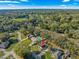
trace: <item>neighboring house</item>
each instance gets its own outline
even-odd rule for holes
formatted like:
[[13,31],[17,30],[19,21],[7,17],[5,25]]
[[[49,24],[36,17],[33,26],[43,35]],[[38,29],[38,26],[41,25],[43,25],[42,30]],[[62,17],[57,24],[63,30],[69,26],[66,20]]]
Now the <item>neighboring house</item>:
[[57,59],[64,59],[64,52],[60,51],[58,51],[57,55]]
[[28,38],[32,38],[34,36],[30,34],[27,35]]
[[64,59],[64,52],[62,50],[55,48],[51,48],[52,56],[53,58],[60,59]]
[[0,37],[0,48],[7,48],[9,45],[9,41],[10,35],[7,33],[3,33],[5,34],[1,34]]
[[7,48],[9,45],[9,41],[4,41],[6,42],[0,42],[0,48]]
[[0,48],[7,48],[9,45],[9,40],[7,39],[0,39]]
[[65,59],[73,59],[69,50],[66,50],[65,53]]
[[36,52],[32,52],[32,57],[33,55],[34,59],[43,59],[42,56],[44,56],[39,54],[42,53],[38,51]]

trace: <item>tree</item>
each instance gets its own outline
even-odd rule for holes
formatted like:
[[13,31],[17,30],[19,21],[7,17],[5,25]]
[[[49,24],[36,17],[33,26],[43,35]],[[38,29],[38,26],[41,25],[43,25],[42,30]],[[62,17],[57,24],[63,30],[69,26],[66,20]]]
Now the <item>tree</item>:
[[50,30],[55,31],[59,30],[58,29],[58,24],[55,22],[53,22],[50,26]]

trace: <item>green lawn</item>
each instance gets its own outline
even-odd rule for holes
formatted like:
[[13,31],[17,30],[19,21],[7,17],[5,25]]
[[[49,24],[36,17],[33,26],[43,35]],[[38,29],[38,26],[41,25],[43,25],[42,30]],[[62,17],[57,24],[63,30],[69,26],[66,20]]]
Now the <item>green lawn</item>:
[[15,53],[19,56],[22,56],[27,53],[30,52],[29,47],[30,42],[31,44],[31,40],[29,39],[25,39],[27,40],[24,40],[16,44],[14,48]]
[[28,19],[24,18],[16,18],[18,19],[14,19],[14,21],[19,22],[26,21]]
[[31,50],[34,51],[40,51],[40,49],[39,45],[35,45],[31,47]]
[[46,52],[44,56],[45,56],[45,59],[52,59],[51,52],[49,51],[47,52]]
[[4,54],[1,50],[0,52],[0,56],[1,58]]

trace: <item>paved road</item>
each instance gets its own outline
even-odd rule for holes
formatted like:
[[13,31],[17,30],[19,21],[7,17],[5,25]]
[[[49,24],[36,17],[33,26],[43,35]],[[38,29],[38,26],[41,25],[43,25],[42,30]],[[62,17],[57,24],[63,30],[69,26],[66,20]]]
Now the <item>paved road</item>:
[[0,52],[1,51],[5,54],[8,52],[4,49],[0,48]]
[[19,41],[23,40],[21,38],[21,33],[19,32],[17,32],[18,36],[18,41]]

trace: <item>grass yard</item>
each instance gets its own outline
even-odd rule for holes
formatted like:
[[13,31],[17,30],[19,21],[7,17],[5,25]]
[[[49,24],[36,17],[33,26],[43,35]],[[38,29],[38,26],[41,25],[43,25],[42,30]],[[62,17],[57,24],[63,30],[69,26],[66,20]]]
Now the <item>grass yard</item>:
[[14,21],[19,22],[26,21],[28,19],[26,18],[16,18],[18,19],[14,19]]
[[45,59],[52,59],[51,52],[49,51],[47,52],[46,53],[44,56],[45,56]]
[[1,50],[0,52],[0,56],[1,58],[4,54]]

